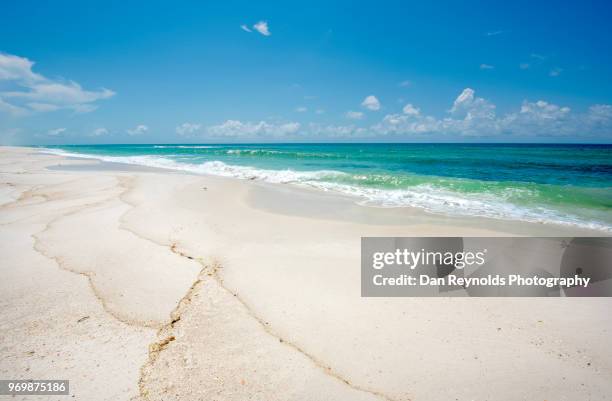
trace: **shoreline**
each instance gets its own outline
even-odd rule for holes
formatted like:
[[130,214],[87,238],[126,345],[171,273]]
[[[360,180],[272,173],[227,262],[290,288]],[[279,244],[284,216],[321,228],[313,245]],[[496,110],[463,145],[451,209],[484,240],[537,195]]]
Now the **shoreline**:
[[[278,213],[297,214],[313,217],[331,217],[345,219],[357,218],[366,215],[365,221],[373,219],[378,223],[381,216],[388,216],[381,219],[382,224],[407,224],[406,215],[410,221],[417,217],[430,224],[453,225],[464,227],[484,228],[489,236],[500,231],[512,236],[608,236],[612,235],[608,230],[589,228],[569,223],[551,222],[538,222],[505,218],[484,217],[430,211],[417,206],[385,206],[365,203],[357,196],[335,191],[327,191],[301,184],[289,183],[273,183],[262,180],[249,180],[236,177],[227,177],[206,173],[198,173],[189,171],[102,160],[97,156],[77,155],[68,156],[58,155],[69,160],[93,161],[97,163],[79,165],[74,164],[57,168],[59,170],[65,169],[76,170],[107,171],[111,170],[128,172],[134,171],[184,174],[242,181],[246,182],[253,181],[257,188],[251,197],[252,205]],[[309,198],[319,203],[328,204],[338,203],[343,205],[333,210],[327,209],[320,214],[316,208],[307,210],[281,207],[292,202],[283,202],[272,205],[269,198],[288,193],[288,197],[296,197]],[[43,154],[52,154],[38,148],[27,148]],[[348,210],[362,210],[349,216],[344,212]],[[362,211],[375,208],[379,212],[367,211]]]
[[562,236],[568,229],[527,223],[505,224],[487,219],[443,217],[416,210],[368,208],[334,195],[286,186],[209,176],[113,166],[109,168],[46,168],[53,165],[80,166],[88,163],[55,156],[30,153],[29,148],[0,148],[2,191],[0,236],[6,261],[2,263],[1,309],[3,326],[0,372],[26,378],[48,376],[49,372],[71,379],[71,389],[78,399],[108,400],[241,399],[297,400],[518,399],[605,399],[611,393],[612,359],[608,338],[612,327],[610,298],[501,299],[495,298],[418,298],[376,299],[359,297],[359,240],[361,236],[453,235],[478,236],[544,233]]

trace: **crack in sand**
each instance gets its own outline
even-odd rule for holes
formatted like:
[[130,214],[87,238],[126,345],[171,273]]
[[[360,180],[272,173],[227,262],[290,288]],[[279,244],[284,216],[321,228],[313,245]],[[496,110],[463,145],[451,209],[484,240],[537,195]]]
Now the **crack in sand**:
[[[298,345],[283,338],[273,331],[270,325],[256,314],[252,308],[236,293],[232,291],[223,284],[223,280],[218,276],[218,270],[222,267],[218,264],[214,262],[211,266],[204,263],[203,258],[194,257],[179,249],[177,243],[172,243],[170,250],[174,253],[182,257],[197,261],[203,267],[198,277],[185,296],[179,303],[171,315],[172,321],[164,328],[173,327],[181,318],[182,310],[189,304],[194,293],[197,292],[199,286],[203,280],[203,275],[211,277],[219,287],[233,296],[241,305],[246,311],[249,316],[258,322],[261,328],[269,335],[277,339],[282,344],[289,347],[305,356],[314,366],[323,371],[323,373],[341,382],[354,390],[367,393],[388,401],[396,401],[393,397],[376,390],[370,389],[356,384],[334,371],[332,367],[326,364],[318,358]],[[150,358],[148,362],[145,366],[152,366],[161,351],[165,349],[171,341],[174,341],[174,336],[169,336],[158,342],[153,344],[150,348]],[[141,394],[147,394],[143,376],[141,376],[140,384],[142,389]],[[163,328],[159,331],[162,332]]]
[[[101,200],[70,208],[67,212],[61,213],[46,223],[44,228],[40,231],[31,235],[34,240],[33,250],[46,257],[54,261],[60,269],[86,277],[89,286],[94,296],[100,303],[104,311],[119,322],[131,326],[150,328],[156,329],[160,327],[160,323],[149,321],[141,321],[133,319],[128,319],[119,315],[108,306],[107,302],[98,291],[93,281],[93,277],[95,273],[88,271],[81,271],[71,268],[60,256],[50,255],[42,248],[42,241],[40,235],[51,229],[51,227],[63,218],[74,215],[85,210],[101,206],[114,200],[115,199],[114,195]],[[126,190],[130,187],[124,184],[125,177],[115,177],[118,182],[118,186]],[[49,202],[48,198],[45,202]]]
[[[167,247],[175,254],[199,263],[202,267],[196,279],[172,312],[170,322],[158,329],[158,337],[162,336],[164,330],[171,328],[181,320],[182,312],[191,302],[193,296],[206,276],[211,277],[220,288],[233,296],[246,311],[249,316],[259,323],[260,327],[269,335],[275,338],[282,344],[289,347],[305,356],[311,363],[325,374],[348,386],[354,390],[367,393],[388,401],[395,401],[395,399],[381,392],[363,387],[350,381],[333,370],[333,368],[322,361],[296,344],[288,341],[275,333],[268,323],[258,316],[248,304],[239,296],[223,285],[223,281],[217,273],[222,266],[215,261],[208,264],[201,258],[192,256],[179,249],[176,242],[163,243],[143,235],[128,227],[123,217],[130,211],[126,211],[119,219],[120,223],[120,228],[131,233],[139,238],[149,241],[157,245]],[[140,397],[149,400],[145,380],[147,367],[153,367],[161,352],[165,350],[175,339],[175,335],[168,335],[149,346],[149,359],[141,368],[141,375],[139,381]],[[125,185],[126,190],[119,195],[119,199],[133,208],[140,206],[126,198],[125,196],[132,188],[133,179]]]
[[[50,255],[43,249],[41,235],[62,219],[92,208],[103,206],[117,198],[132,208],[139,206],[125,199],[125,194],[131,190],[135,177],[127,177],[115,176],[118,186],[122,189],[118,195],[114,194],[101,200],[70,208],[66,211],[61,212],[46,223],[42,230],[31,235],[34,241],[32,249],[45,257],[53,260],[60,269],[85,277],[93,294],[107,314],[121,323],[132,326],[158,329],[158,337],[163,334],[164,329],[172,329],[176,323],[180,321],[182,313],[188,306],[206,276],[211,277],[219,287],[233,296],[242,306],[250,317],[254,319],[267,334],[274,337],[283,345],[289,347],[305,356],[311,363],[325,374],[337,380],[355,390],[368,393],[388,401],[394,401],[392,397],[375,390],[369,389],[353,383],[335,371],[328,365],[296,344],[288,341],[275,333],[268,323],[255,314],[252,308],[237,294],[226,288],[216,271],[221,267],[216,263],[206,264],[202,258],[196,258],[178,249],[177,243],[163,244],[142,235],[128,228],[123,219],[128,210],[118,220],[118,228],[122,229],[143,240],[149,241],[159,246],[168,247],[171,252],[182,257],[198,262],[202,267],[197,278],[171,313],[169,322],[164,325],[124,318],[112,310],[97,289],[93,281],[94,272],[80,271],[71,268],[60,256]],[[146,377],[145,368],[153,366],[159,355],[163,351],[175,340],[175,335],[169,335],[149,345],[148,361],[142,366],[138,385],[140,396],[148,400],[148,393],[145,381]],[[19,197],[9,204],[5,204],[0,208],[14,207],[26,200],[34,198],[41,198],[41,204],[52,201],[53,197],[43,193],[36,193],[45,187],[33,186],[21,193]]]
[[[153,366],[162,351],[166,349],[171,342],[175,340],[175,335],[169,335],[160,340],[149,345],[148,359],[140,369],[140,377],[138,383],[140,397],[145,400],[149,400],[148,393],[145,382],[146,378],[146,369]],[[190,303],[193,296],[203,279],[203,275],[206,274],[207,268],[205,265],[199,273],[197,278],[192,284],[183,298],[178,302],[176,307],[171,313],[171,318],[170,322],[159,328],[157,335],[159,338],[167,328],[173,328],[176,323],[181,320],[181,315],[184,308]]]
[[[202,268],[197,278],[171,313],[169,323],[162,325],[151,322],[124,318],[109,308],[106,301],[98,291],[93,281],[94,272],[80,271],[71,268],[60,256],[50,255],[43,249],[41,235],[62,219],[79,213],[85,210],[105,205],[117,198],[132,208],[138,207],[133,203],[126,200],[124,195],[131,190],[134,177],[115,177],[122,191],[115,198],[115,194],[99,201],[87,203],[83,205],[72,207],[49,220],[42,230],[31,235],[34,241],[32,249],[47,258],[54,260],[60,269],[85,277],[94,296],[100,303],[105,312],[121,323],[132,326],[158,329],[158,337],[162,334],[165,329],[173,328],[175,324],[181,320],[182,311],[191,303],[191,299],[206,276],[211,277],[219,287],[233,296],[243,307],[251,318],[255,319],[268,335],[273,336],[282,344],[291,348],[305,356],[316,367],[329,376],[357,391],[365,392],[388,401],[395,401],[390,397],[378,391],[363,387],[352,382],[335,371],[328,365],[296,344],[288,341],[275,333],[267,322],[257,316],[250,306],[240,297],[223,285],[223,281],[216,272],[221,267],[216,263],[206,264],[202,258],[196,258],[178,249],[177,243],[163,244],[142,235],[128,228],[123,219],[128,210],[118,220],[118,228],[128,232],[140,239],[149,241],[159,246],[168,247],[171,252],[179,256],[198,262]],[[169,335],[149,346],[148,360],[141,368],[141,373],[138,385],[140,396],[148,400],[148,393],[145,382],[145,369],[153,365],[159,356],[175,339],[174,335]],[[41,191],[41,187],[35,186],[23,192],[18,199],[10,203],[12,208],[25,200],[37,197],[42,198],[42,204],[53,200],[51,196],[34,192]]]
[[[10,209],[21,206],[20,203],[30,199],[41,198],[40,202],[33,203],[25,206],[29,206],[38,205],[44,203],[50,200],[49,197],[43,194],[34,194],[39,189],[43,187],[39,185],[35,185],[21,191],[17,198],[4,204],[0,205],[0,210]],[[28,219],[33,216],[26,216],[26,217],[17,219],[12,221],[1,223],[0,222],[0,226],[6,226],[18,223]],[[2,185],[7,185],[10,187],[14,187],[14,185],[10,183],[2,183]]]
[[[29,199],[42,198],[39,202],[27,205],[28,206],[39,205],[37,204],[43,203],[54,200],[54,197],[51,195],[43,193],[38,193],[36,192],[47,187],[51,187],[60,185],[64,185],[72,183],[77,182],[83,178],[77,178],[65,181],[64,181],[47,186],[39,184],[40,185],[31,185],[26,189],[20,192],[17,198],[7,203],[0,205],[0,209],[9,209],[15,207],[20,207],[19,203],[21,203]],[[5,182],[0,184],[15,188],[17,186],[10,182]],[[6,224],[11,224],[9,223],[3,223]]]

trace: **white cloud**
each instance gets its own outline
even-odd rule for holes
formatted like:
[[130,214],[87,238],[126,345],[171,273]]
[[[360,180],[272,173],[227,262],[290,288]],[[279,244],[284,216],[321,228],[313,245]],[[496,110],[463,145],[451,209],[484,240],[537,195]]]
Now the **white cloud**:
[[413,104],[406,104],[402,109],[404,114],[406,114],[416,116],[420,114],[420,110],[412,105]]
[[93,137],[104,136],[102,135],[107,135],[109,132],[106,128],[102,127],[98,128],[97,128],[92,131],[89,136]]
[[400,87],[408,87],[412,86],[412,82],[408,80],[405,80],[401,82],[397,85]]
[[241,27],[240,28],[245,31],[250,33],[251,32],[253,31],[250,29],[249,28],[247,25],[243,24],[239,26]]
[[385,116],[381,122],[372,127],[373,131],[383,134],[457,134],[465,136],[497,134],[499,132],[498,123],[495,116],[495,105],[484,99],[475,96],[475,90],[466,87],[455,100],[452,107],[449,111],[450,117],[439,119],[421,114],[420,110],[411,104],[407,104],[403,110],[404,114],[390,114]]
[[540,99],[539,101],[532,103],[525,101],[522,105],[520,112],[522,114],[531,115],[536,117],[539,119],[556,119],[561,118],[567,115],[571,110],[569,107],[561,107],[547,102]]
[[547,57],[546,56],[535,53],[532,53],[530,56],[535,59],[540,60],[538,61],[543,61],[547,59]]
[[494,36],[504,33],[504,31],[502,30],[498,30],[496,31],[492,31],[486,32],[485,36]]
[[588,114],[588,118],[591,122],[598,123],[608,122],[612,122],[612,105],[606,105],[598,104],[596,105],[592,105],[589,109]]
[[175,128],[175,132],[179,135],[183,136],[187,136],[191,135],[200,130],[201,126],[201,124],[193,123],[189,123],[187,122],[180,125]]
[[509,113],[500,120],[500,129],[504,132],[516,135],[531,136],[562,136],[579,132],[579,128],[581,117],[571,115],[571,109],[568,107],[564,107],[549,103],[542,100],[534,102],[524,101],[518,113]]
[[[245,122],[237,120],[228,120],[221,124],[206,128],[210,136],[241,139],[248,138],[301,138],[317,139],[376,138],[383,136],[393,136],[397,137],[416,136],[426,138],[433,135],[437,138],[480,137],[517,138],[559,137],[612,138],[612,105],[601,104],[592,106],[584,113],[574,113],[569,107],[561,106],[542,100],[534,102],[525,100],[517,110],[498,116],[495,104],[484,98],[476,96],[476,92],[470,88],[465,88],[454,101],[446,116],[439,118],[425,114],[413,104],[405,104],[401,113],[386,114],[378,123],[367,126],[310,123],[302,129],[299,123]],[[359,120],[364,116],[363,112],[346,112],[346,117]]]
[[353,125],[323,125],[314,123],[310,123],[308,127],[308,133],[309,137],[320,137],[328,139],[333,138],[344,138],[357,137],[367,135],[366,129],[357,127]]
[[441,130],[468,136],[493,135],[497,134],[499,129],[498,123],[495,112],[496,106],[484,98],[476,97],[474,89],[466,88],[462,92],[455,100],[450,111],[451,117],[442,119],[439,128]]
[[519,63],[519,68],[523,70],[525,70],[530,68],[530,64],[528,63],[521,63],[520,65]]
[[261,34],[265,36],[269,36],[272,34],[270,33],[267,21],[260,21],[253,25],[253,28]]
[[39,112],[48,112],[65,109],[80,113],[92,111],[97,107],[94,103],[99,100],[111,98],[115,93],[108,89],[103,88],[96,91],[85,90],[77,83],[73,81],[52,80],[32,71],[34,63],[26,58],[0,53],[0,81],[5,81],[11,89],[0,93],[0,109],[15,115]]
[[307,107],[301,106],[295,109],[296,112],[300,112],[301,113],[306,112],[308,111]]
[[357,120],[362,119],[364,114],[363,112],[355,111],[349,111],[345,113],[346,118]]
[[484,64],[484,63],[480,65],[480,69],[483,70],[489,70],[494,69],[494,66],[488,64]]
[[508,113],[500,117],[496,115],[496,106],[489,101],[476,95],[473,89],[466,87],[454,101],[447,117],[439,118],[423,115],[417,108],[410,104],[405,106],[402,114],[388,114],[378,123],[370,127],[369,132],[374,132],[379,135],[428,135],[433,134],[445,136],[490,136],[511,135],[515,137],[589,137],[601,137],[612,138],[612,105],[593,105],[585,113],[573,113],[569,107],[561,106],[542,100],[533,102],[524,101],[518,111]]
[[319,115],[326,113],[325,112],[325,110],[321,109],[318,109],[314,112]]
[[72,81],[64,83],[46,81],[30,86],[31,90],[26,92],[22,91],[4,92],[1,95],[6,98],[16,98],[34,101],[28,105],[37,104],[48,104],[59,107],[65,107],[76,108],[79,106],[86,106],[90,103],[113,96],[115,93],[107,89],[95,92],[83,90],[81,86],[77,83]]
[[455,112],[464,106],[464,105],[471,104],[474,100],[475,91],[473,89],[469,88],[465,88],[460,95],[456,98],[450,111]]
[[361,104],[364,107],[369,110],[376,111],[380,109],[381,107],[379,100],[373,95],[370,95],[365,98]]
[[137,135],[145,134],[149,130],[148,126],[147,126],[143,124],[139,124],[134,128],[126,130],[127,133],[132,136]]
[[48,130],[47,135],[52,136],[57,136],[61,134],[66,131],[66,128],[58,128],[56,129]]
[[456,98],[450,111],[452,113],[456,115],[463,116],[469,120],[474,120],[480,118],[491,119],[495,117],[495,105],[482,98],[475,97],[475,91],[470,88],[465,88],[460,95]]
[[44,77],[32,71],[34,63],[26,58],[8,54],[0,53],[0,80],[13,81],[33,82],[46,80]]
[[280,123],[269,123],[265,121],[253,122],[242,122],[238,120],[227,120],[221,124],[207,127],[207,133],[212,136],[221,137],[243,137],[250,138],[266,136],[277,137],[282,137],[297,133],[300,128],[300,124],[296,122]]
[[439,122],[432,117],[410,114],[390,114],[383,117],[381,122],[372,126],[371,131],[376,133],[385,135],[392,134],[422,134],[436,132],[439,128]]

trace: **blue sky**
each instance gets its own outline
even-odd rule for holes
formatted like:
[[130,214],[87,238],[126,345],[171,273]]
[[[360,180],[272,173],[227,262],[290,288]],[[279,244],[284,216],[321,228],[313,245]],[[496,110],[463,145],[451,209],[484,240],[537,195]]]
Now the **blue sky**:
[[298,2],[157,2],[50,2],[20,1],[3,4],[0,28],[0,142],[7,144],[202,142],[382,141],[455,142],[612,142],[612,85],[611,6],[605,2],[506,2],[511,4],[466,1],[431,4],[427,2]]

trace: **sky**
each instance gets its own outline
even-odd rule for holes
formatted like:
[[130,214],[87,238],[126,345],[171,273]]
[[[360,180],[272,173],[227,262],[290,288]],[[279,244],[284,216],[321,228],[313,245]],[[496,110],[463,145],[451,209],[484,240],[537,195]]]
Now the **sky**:
[[520,1],[504,2],[467,1],[437,2],[380,1],[359,3],[346,1],[273,2],[235,1],[211,2],[23,1],[3,3],[0,27],[0,143],[13,145],[142,143],[325,142],[527,142],[612,143],[612,5],[605,2]]

